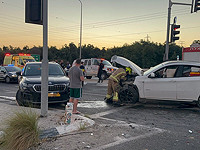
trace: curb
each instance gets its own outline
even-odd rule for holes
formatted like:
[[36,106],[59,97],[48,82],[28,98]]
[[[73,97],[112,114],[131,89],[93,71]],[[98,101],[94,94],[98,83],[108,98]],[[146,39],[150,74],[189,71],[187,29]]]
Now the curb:
[[65,124],[52,128],[46,130],[42,130],[42,131],[39,137],[40,137],[40,139],[50,138],[55,137],[59,135],[60,135],[73,132],[75,131],[82,130],[86,128],[94,125],[95,123],[94,121],[88,118],[84,117],[80,115],[77,115],[73,114],[72,116],[72,120],[70,124],[69,125]]

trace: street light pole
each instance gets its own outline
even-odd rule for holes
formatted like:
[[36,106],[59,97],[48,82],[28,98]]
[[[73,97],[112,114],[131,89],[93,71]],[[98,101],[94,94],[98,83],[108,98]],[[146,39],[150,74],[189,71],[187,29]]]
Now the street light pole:
[[80,25],[80,60],[81,58],[81,53],[82,39],[82,4],[81,0],[79,0],[79,1],[81,5],[81,12]]

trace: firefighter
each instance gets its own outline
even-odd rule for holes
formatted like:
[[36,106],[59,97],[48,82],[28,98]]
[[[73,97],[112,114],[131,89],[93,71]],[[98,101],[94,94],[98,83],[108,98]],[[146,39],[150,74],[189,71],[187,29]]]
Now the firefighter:
[[[116,70],[109,78],[107,92],[107,94],[105,99],[107,103],[112,103],[110,102],[118,103],[118,94],[120,90],[120,82],[121,80],[125,80],[126,78],[125,76],[127,75],[126,71],[122,68],[120,68]],[[111,100],[112,96],[113,98],[111,102]]]

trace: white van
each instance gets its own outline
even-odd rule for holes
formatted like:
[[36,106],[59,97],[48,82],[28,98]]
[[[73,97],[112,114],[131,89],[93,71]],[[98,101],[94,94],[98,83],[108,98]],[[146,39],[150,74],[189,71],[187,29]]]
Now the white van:
[[94,76],[97,76],[99,65],[99,64],[101,61],[102,60],[104,61],[102,62],[104,65],[103,72],[101,76],[101,80],[102,78],[103,80],[109,77],[114,71],[118,69],[117,67],[112,66],[112,64],[108,61],[104,59],[100,58],[92,58],[90,59],[82,59],[81,62],[84,62],[85,70],[85,75],[87,79],[91,79],[93,75]]

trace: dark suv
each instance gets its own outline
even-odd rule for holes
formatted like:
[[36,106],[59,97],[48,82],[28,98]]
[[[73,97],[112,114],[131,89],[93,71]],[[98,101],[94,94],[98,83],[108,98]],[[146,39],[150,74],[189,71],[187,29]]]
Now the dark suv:
[[[40,104],[41,102],[41,67],[42,63],[40,62],[29,62],[31,63],[27,63],[22,74],[21,80],[19,84],[19,88],[16,94],[16,99],[19,105],[34,104]],[[69,86],[70,82],[68,76],[67,78],[64,71],[59,64],[51,62],[49,62],[49,70],[48,89],[48,102],[51,103],[66,103],[69,99]]]

